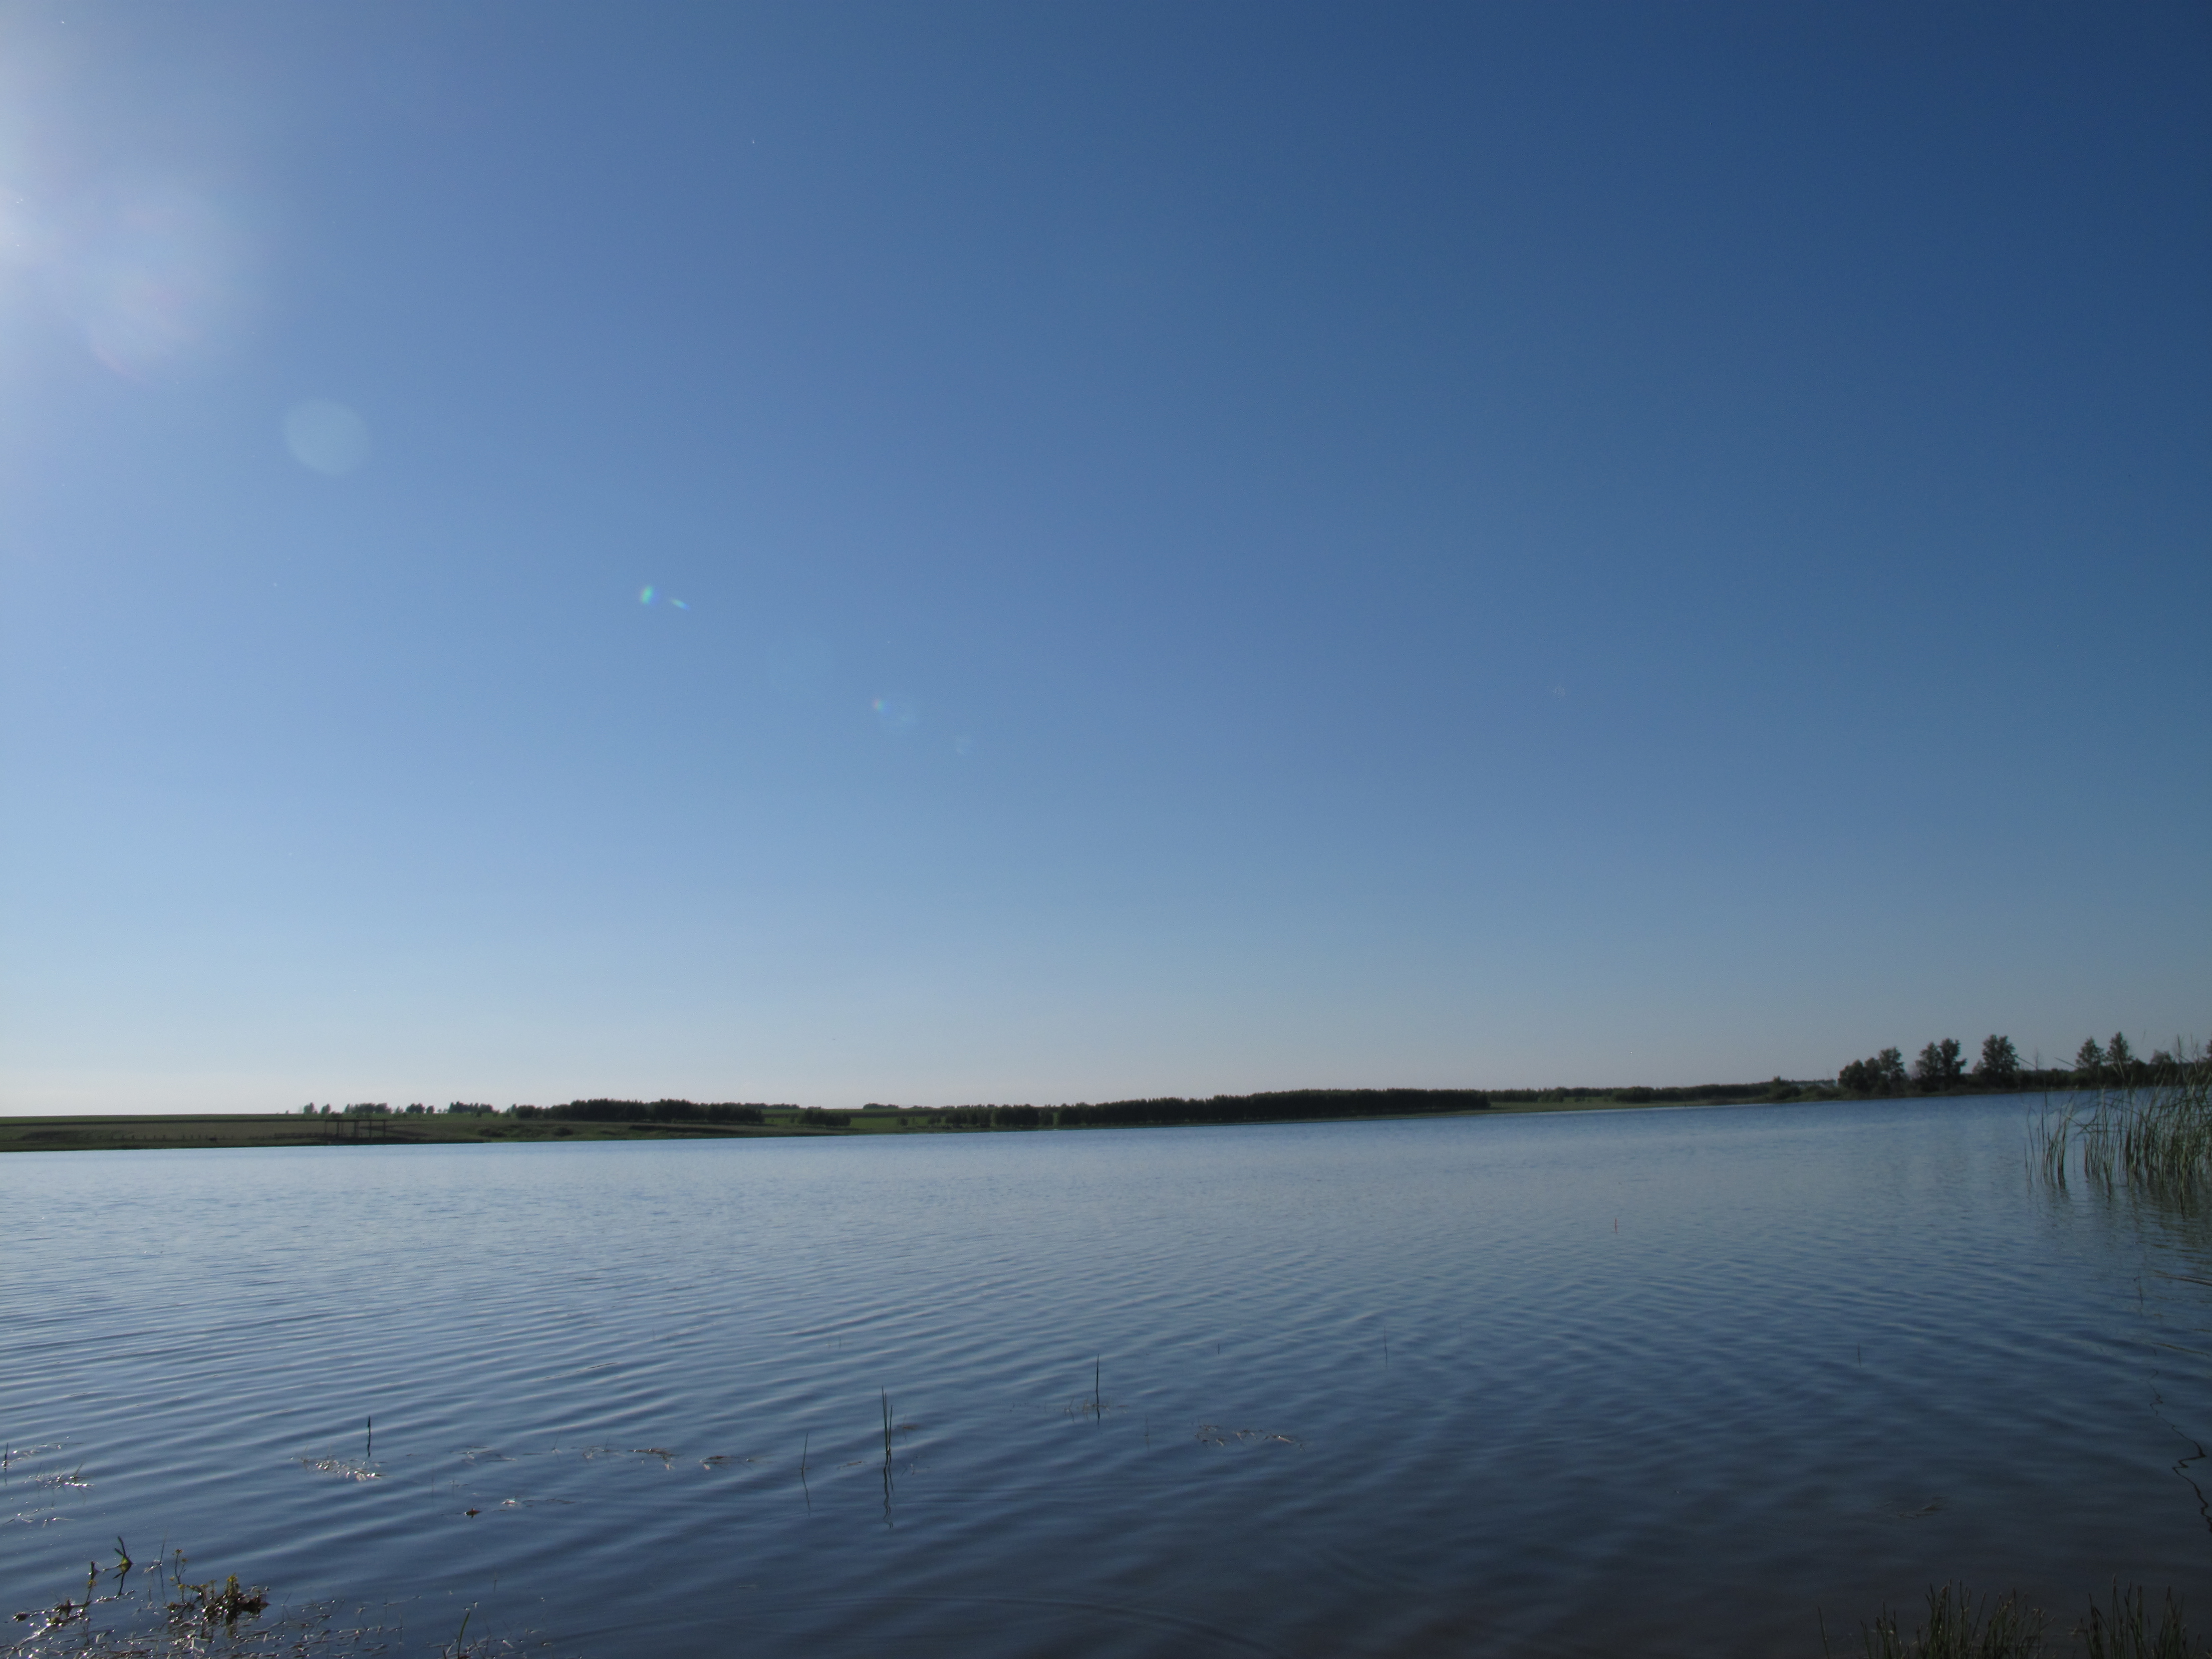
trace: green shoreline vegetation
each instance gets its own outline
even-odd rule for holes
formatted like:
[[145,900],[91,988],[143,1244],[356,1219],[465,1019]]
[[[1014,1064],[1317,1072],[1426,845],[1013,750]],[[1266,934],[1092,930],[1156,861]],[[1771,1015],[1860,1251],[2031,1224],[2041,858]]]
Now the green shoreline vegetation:
[[2139,1060],[2123,1034],[2106,1044],[2088,1039],[2069,1067],[2023,1065],[2008,1037],[1990,1035],[1971,1070],[1956,1040],[1930,1042],[1910,1069],[1894,1047],[1844,1066],[1835,1079],[1669,1086],[1562,1086],[1543,1089],[1326,1089],[1054,1104],[1008,1103],[922,1106],[872,1103],[854,1111],[785,1103],[589,1099],[550,1105],[482,1103],[309,1105],[292,1113],[34,1115],[0,1118],[0,1152],[432,1144],[994,1132],[1332,1121],[1443,1115],[1872,1099],[1899,1096],[2033,1091],[2120,1102],[2206,1072],[2205,1050],[2182,1044]]
[[311,1107],[289,1114],[87,1115],[0,1117],[0,1152],[477,1143],[969,1133],[1352,1120],[1499,1112],[1539,1112],[1662,1105],[1742,1104],[1838,1097],[1838,1091],[1818,1083],[1792,1083],[1778,1078],[1764,1084],[1717,1084],[1682,1087],[1560,1087],[1540,1090],[1317,1090],[1045,1105],[1000,1103],[927,1107],[872,1103],[856,1110],[833,1110],[787,1103],[592,1099],[550,1105],[453,1103],[443,1108],[373,1103]]

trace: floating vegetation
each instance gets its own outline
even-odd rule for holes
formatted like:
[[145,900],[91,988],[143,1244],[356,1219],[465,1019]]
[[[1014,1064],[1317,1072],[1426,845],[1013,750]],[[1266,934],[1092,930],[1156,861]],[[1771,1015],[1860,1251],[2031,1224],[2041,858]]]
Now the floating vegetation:
[[1278,1443],[1302,1449],[1305,1443],[1297,1437],[1274,1431],[1250,1429],[1225,1429],[1209,1422],[1198,1425],[1194,1437],[1200,1443],[1222,1447],[1241,1444]]
[[25,1445],[10,1442],[0,1443],[0,1479],[5,1479],[15,1465],[43,1455],[61,1450],[67,1443],[59,1441],[40,1444]]
[[0,1525],[51,1526],[64,1519],[64,1499],[67,1495],[90,1492],[94,1482],[83,1474],[82,1462],[68,1471],[55,1469],[32,1473],[38,1462],[51,1454],[66,1453],[67,1441],[26,1446],[14,1442],[0,1447],[0,1491],[15,1488],[20,1501],[28,1499],[28,1506],[0,1514]]
[[[653,1456],[665,1461],[670,1455],[666,1451],[654,1449],[627,1448],[605,1444],[583,1448],[578,1455],[582,1461],[589,1462],[607,1458],[619,1458],[640,1456]],[[496,1461],[516,1461],[497,1455],[494,1455]]]
[[218,1623],[233,1631],[241,1618],[256,1618],[266,1610],[269,1602],[264,1590],[242,1589],[235,1574],[227,1576],[224,1584],[219,1589],[211,1580],[198,1584],[179,1584],[185,1599],[167,1604],[171,1624],[210,1627]]
[[2100,1085],[2076,1096],[2039,1125],[2034,1152],[2042,1176],[2052,1187],[2063,1191],[2076,1179],[2107,1194],[2124,1188],[2192,1208],[2212,1193],[2212,1049],[2178,1044],[2175,1053],[2122,1081]]
[[[116,1540],[116,1565],[104,1575],[96,1563],[90,1563],[82,1600],[69,1596],[41,1613],[15,1611],[13,1622],[33,1626],[9,1653],[25,1656],[59,1651],[64,1644],[70,1653],[149,1655],[199,1651],[203,1638],[218,1630],[229,1638],[259,1617],[270,1605],[264,1589],[241,1586],[235,1574],[193,1584],[180,1577],[187,1559],[179,1550],[172,1562],[157,1562],[153,1580],[138,1594],[125,1589],[135,1564],[120,1537]],[[112,1577],[116,1587],[104,1595],[100,1588],[102,1576]]]
[[313,1472],[356,1481],[372,1481],[385,1478],[380,1469],[356,1460],[339,1457],[311,1458],[303,1456],[298,1460],[306,1468]]
[[[104,1571],[93,1563],[83,1589],[41,1611],[13,1613],[18,1639],[3,1650],[9,1659],[196,1659],[217,1652],[233,1659],[370,1659],[406,1646],[406,1631],[370,1617],[371,1608],[331,1600],[276,1607],[265,1587],[244,1585],[234,1573],[192,1583],[181,1577],[188,1561],[182,1551],[139,1573],[139,1588],[126,1588],[134,1563],[118,1538],[116,1566]],[[540,1632],[471,1635],[476,1606],[465,1610],[455,1638],[436,1650],[446,1659],[495,1659],[550,1648]]]
[[1887,1509],[1882,1512],[1881,1518],[1890,1520],[1910,1520],[1921,1519],[1943,1511],[1947,1506],[1946,1499],[1940,1494],[1918,1502],[1907,1500],[1907,1507]]

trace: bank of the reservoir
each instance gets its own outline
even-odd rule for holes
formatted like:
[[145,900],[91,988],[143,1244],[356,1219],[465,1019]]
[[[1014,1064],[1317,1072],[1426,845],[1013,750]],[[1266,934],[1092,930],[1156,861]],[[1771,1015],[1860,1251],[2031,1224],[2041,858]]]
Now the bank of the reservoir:
[[1334,1121],[1482,1113],[1553,1112],[1650,1106],[1775,1103],[1838,1098],[1832,1085],[1777,1079],[1764,1083],[1662,1087],[1561,1087],[1541,1090],[1399,1089],[1297,1090],[1197,1097],[1167,1097],[1096,1103],[933,1106],[874,1104],[851,1112],[776,1103],[592,1099],[550,1105],[410,1107],[397,1109],[378,1103],[282,1114],[91,1115],[0,1117],[0,1152],[524,1142],[952,1133]]

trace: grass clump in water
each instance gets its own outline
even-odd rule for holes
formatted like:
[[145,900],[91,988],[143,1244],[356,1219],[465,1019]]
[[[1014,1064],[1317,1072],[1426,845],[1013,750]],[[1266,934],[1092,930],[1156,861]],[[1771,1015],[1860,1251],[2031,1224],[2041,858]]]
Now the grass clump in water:
[[2044,1177],[2062,1190],[2074,1176],[2107,1193],[2126,1187],[2154,1197],[2191,1205],[2212,1194],[2212,1049],[2177,1045],[2176,1052],[2149,1068],[2147,1076],[2099,1084],[2040,1126],[2037,1151]]
[[[158,1576],[135,1589],[125,1589],[123,1577],[135,1564],[118,1548],[118,1565],[106,1572],[93,1565],[82,1601],[71,1596],[46,1612],[16,1611],[14,1624],[28,1627],[11,1644],[0,1638],[0,1659],[390,1659],[394,1653],[429,1651],[407,1644],[404,1629],[368,1620],[369,1608],[326,1601],[277,1605],[263,1588],[242,1586],[235,1574],[195,1583],[181,1579],[184,1555],[158,1564]],[[552,1644],[534,1632],[470,1637],[476,1607],[471,1605],[453,1640],[434,1650],[447,1659],[514,1659],[550,1651]],[[113,1587],[103,1590],[100,1581],[112,1574]]]
[[[2042,1611],[2022,1602],[2017,1591],[1979,1603],[1965,1586],[1947,1583],[1928,1590],[1926,1622],[1906,1633],[1897,1614],[1886,1607],[1862,1631],[1866,1659],[2045,1659],[2047,1620]],[[2070,1631],[2084,1659],[2212,1659],[2212,1651],[2192,1645],[2183,1620],[2181,1605],[2169,1589],[2154,1628],[2146,1614],[2144,1591],[2139,1585],[2123,1589],[2115,1583],[2107,1607],[2093,1600],[2083,1621]],[[1829,1652],[1823,1632],[1823,1652]]]
[[1863,1632],[1867,1659],[2037,1659],[2042,1653],[2045,1616],[2039,1610],[2021,1604],[2016,1593],[2008,1593],[1992,1602],[1978,1605],[1966,1587],[1947,1584],[1929,1589],[1926,1626],[1905,1635],[1897,1614],[1885,1607]]
[[268,1605],[267,1595],[258,1589],[242,1589],[235,1575],[229,1575],[220,1589],[211,1580],[202,1583],[180,1585],[185,1599],[168,1603],[167,1608],[172,1624],[210,1628],[217,1625],[234,1630],[240,1618],[252,1618],[264,1612]]
[[2100,1608],[2093,1601],[2083,1626],[2075,1633],[2084,1640],[2087,1659],[2198,1659],[2198,1650],[2191,1646],[2182,1618],[2181,1607],[2170,1589],[2166,1594],[2161,1617],[2154,1631],[2147,1624],[2142,1589],[2135,1586],[2124,1592],[2117,1584],[2112,1589],[2110,1610]]

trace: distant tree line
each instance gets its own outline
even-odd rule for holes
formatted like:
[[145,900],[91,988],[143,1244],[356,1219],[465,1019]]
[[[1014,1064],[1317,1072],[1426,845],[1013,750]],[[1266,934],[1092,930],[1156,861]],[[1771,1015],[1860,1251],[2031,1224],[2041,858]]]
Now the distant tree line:
[[1284,1091],[1240,1096],[1218,1095],[1203,1099],[1165,1097],[1060,1106],[1039,1114],[1039,1127],[1048,1119],[1059,1127],[1315,1121],[1453,1112],[1487,1109],[1493,1103],[1488,1092],[1468,1090],[1368,1089]]
[[[1194,1097],[1172,1097],[1042,1106],[1024,1103],[921,1107],[871,1103],[858,1114],[785,1103],[592,1098],[551,1105],[514,1104],[503,1115],[513,1118],[619,1124],[848,1130],[857,1115],[864,1125],[907,1129],[1014,1130],[1322,1121],[1466,1112],[1503,1105],[1741,1103],[1959,1092],[2137,1086],[2163,1076],[2190,1058],[2185,1045],[2139,1060],[2124,1034],[2116,1033],[2106,1043],[2090,1037],[2081,1044],[2069,1068],[2025,1065],[2010,1037],[1995,1033],[1983,1039],[1978,1059],[1969,1067],[1961,1043],[1949,1037],[1929,1042],[1909,1065],[1899,1048],[1889,1048],[1841,1067],[1833,1085],[1772,1079],[1766,1082],[1670,1086],[1562,1086],[1542,1089],[1314,1089]],[[501,1115],[489,1103],[454,1102],[441,1109],[447,1115]],[[385,1103],[358,1103],[339,1109],[348,1118],[391,1116]],[[410,1116],[441,1110],[418,1103],[404,1109]],[[330,1115],[333,1107],[310,1103],[302,1112]]]
[[1836,1081],[1842,1092],[1861,1096],[1899,1096],[1914,1093],[1936,1094],[1968,1091],[2010,1091],[2018,1090],[2140,1085],[2177,1065],[2182,1050],[2156,1050],[2148,1062],[2136,1057],[2124,1033],[2115,1033],[2107,1045],[2091,1036],[2079,1047],[2072,1066],[2042,1067],[2025,1065],[2010,1037],[1995,1033],[1983,1039],[1979,1057],[1969,1069],[1960,1042],[1949,1037],[1929,1042],[1908,1066],[1900,1048],[1887,1047],[1869,1059],[1852,1061],[1840,1069]]
[[[358,1103],[344,1105],[337,1115],[351,1117],[374,1117],[396,1115],[387,1103]],[[455,1102],[443,1109],[445,1114],[460,1115],[495,1115],[497,1109],[489,1104]],[[400,1115],[436,1115],[440,1109],[418,1103],[407,1105]],[[331,1115],[333,1112],[332,1105],[309,1103],[301,1106],[301,1114],[310,1115]]]
[[1716,1083],[1698,1085],[1604,1087],[1566,1086],[1540,1089],[1489,1091],[1492,1102],[1502,1104],[1539,1104],[1551,1103],[1615,1102],[1624,1103],[1713,1103],[1786,1101],[1799,1098],[1806,1090],[1778,1076],[1766,1083],[1723,1084]]
[[[517,1104],[501,1110],[487,1103],[454,1102],[441,1109],[447,1115],[621,1124],[779,1127],[844,1131],[857,1115],[904,1129],[1013,1130],[1324,1121],[1465,1112],[1506,1103],[1672,1103],[1781,1101],[1826,1092],[1818,1085],[1796,1085],[1778,1078],[1766,1084],[1717,1084],[1675,1087],[1568,1087],[1492,1091],[1407,1088],[1296,1090],[1200,1097],[1171,1097],[1042,1106],[1026,1103],[921,1107],[870,1103],[860,1115],[786,1103],[701,1103],[670,1098],[646,1101],[598,1097],[550,1105]],[[382,1103],[343,1107],[345,1116],[391,1115]],[[407,1115],[438,1111],[417,1103],[404,1109]],[[301,1110],[328,1115],[333,1109],[310,1105]]]
[[[1955,1091],[1970,1083],[1961,1046],[1956,1039],[1946,1038],[1926,1044],[1909,1071],[1900,1049],[1887,1047],[1868,1060],[1851,1061],[1838,1073],[1838,1085],[1847,1093],[1867,1096],[1897,1096],[1912,1092],[1936,1093]],[[1983,1041],[1981,1057],[1971,1073],[1972,1087],[2007,1091],[2021,1086],[2023,1069],[2015,1047],[2008,1036],[1992,1034]]]
[[2136,1055],[2124,1033],[2115,1033],[2108,1045],[2100,1045],[2094,1036],[2083,1042],[2075,1057],[2075,1073],[2087,1085],[2122,1087],[2140,1086],[2169,1076],[2185,1065],[2202,1064],[2208,1052],[2201,1044],[2193,1050],[2188,1044],[2178,1042],[2173,1050],[2155,1049],[2147,1061]]
[[[1170,1097],[1053,1106],[992,1104],[931,1108],[869,1103],[864,1115],[905,1127],[1012,1130],[1120,1126],[1300,1121],[1476,1110],[1492,1104],[1489,1093],[1464,1090],[1379,1089],[1292,1091],[1202,1098]],[[592,1099],[549,1106],[520,1105],[509,1109],[514,1117],[629,1123],[781,1125],[830,1129],[848,1129],[855,1115],[783,1103],[699,1103],[681,1100],[641,1101]]]
[[680,1099],[664,1099],[650,1102],[596,1098],[548,1106],[519,1105],[512,1109],[516,1117],[601,1122],[638,1122],[762,1125],[769,1111],[796,1113],[802,1110],[796,1106],[732,1103],[699,1103]]
[[1055,1127],[1055,1111],[1050,1108],[1040,1109],[1033,1105],[978,1105],[929,1110],[928,1120],[949,1127],[962,1128],[1028,1130]]

